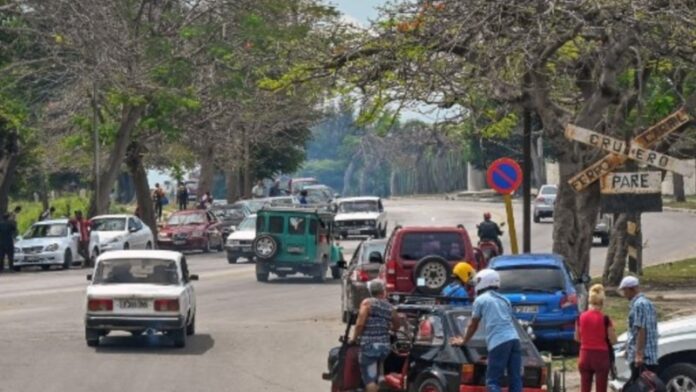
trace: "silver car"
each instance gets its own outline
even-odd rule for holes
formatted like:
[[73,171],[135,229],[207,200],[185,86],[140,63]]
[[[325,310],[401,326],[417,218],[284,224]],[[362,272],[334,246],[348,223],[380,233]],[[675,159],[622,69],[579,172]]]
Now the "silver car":
[[553,218],[554,208],[558,190],[556,185],[547,185],[542,186],[539,191],[538,195],[534,202],[533,209],[533,218],[535,223],[539,223],[542,218]]

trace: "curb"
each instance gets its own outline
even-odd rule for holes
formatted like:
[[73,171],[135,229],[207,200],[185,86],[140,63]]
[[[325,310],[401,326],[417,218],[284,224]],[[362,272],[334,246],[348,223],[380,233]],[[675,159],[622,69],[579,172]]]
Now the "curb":
[[663,211],[670,212],[675,212],[692,214],[696,214],[696,209],[681,208],[667,207],[663,207]]

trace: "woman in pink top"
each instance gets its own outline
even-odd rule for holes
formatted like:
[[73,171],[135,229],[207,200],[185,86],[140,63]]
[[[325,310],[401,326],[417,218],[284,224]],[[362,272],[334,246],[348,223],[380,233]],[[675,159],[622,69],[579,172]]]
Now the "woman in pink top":
[[581,376],[581,392],[591,392],[592,388],[593,377],[596,377],[596,392],[607,392],[608,378],[611,366],[612,345],[617,341],[615,330],[611,321],[602,311],[605,297],[602,284],[596,284],[590,289],[589,298],[589,309],[580,315],[576,327],[575,338],[580,344],[580,356],[578,366]]

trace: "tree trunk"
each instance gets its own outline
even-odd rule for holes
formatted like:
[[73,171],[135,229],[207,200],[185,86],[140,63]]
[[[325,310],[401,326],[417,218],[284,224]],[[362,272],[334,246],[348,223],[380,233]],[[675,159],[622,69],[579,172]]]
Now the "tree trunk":
[[214,147],[211,145],[206,145],[203,150],[203,153],[199,156],[200,170],[200,175],[198,185],[198,199],[200,200],[206,192],[212,192],[212,188],[213,186],[215,169],[214,158]]
[[90,204],[87,217],[90,217],[105,213],[109,209],[110,196],[113,186],[120,172],[130,141],[132,132],[145,111],[145,105],[137,106],[131,106],[127,105],[123,107],[121,117],[119,128],[117,132],[112,150],[104,170],[102,171],[97,189],[93,192],[90,200]]
[[673,195],[676,202],[685,202],[686,198],[684,186],[684,180],[683,176],[677,173],[673,173]]
[[126,164],[133,179],[137,203],[140,212],[140,216],[143,221],[152,231],[154,238],[157,238],[158,229],[154,206],[145,168],[143,162],[143,156],[146,151],[145,147],[141,144],[137,142],[131,142],[127,150]]
[[0,160],[0,215],[1,215],[7,212],[9,208],[9,191],[14,181],[15,176],[10,173],[15,173],[18,157],[16,154],[11,154]]
[[626,267],[627,255],[627,242],[628,238],[627,229],[627,223],[629,219],[629,214],[619,214],[615,221],[612,230],[608,249],[606,259],[603,276],[603,284],[608,287],[617,287],[623,277],[624,271]]
[[233,203],[240,199],[240,175],[239,170],[236,164],[230,163],[226,171],[226,197],[228,203]]
[[593,233],[599,210],[599,184],[596,182],[581,192],[577,192],[568,184],[568,180],[582,169],[582,165],[569,160],[565,157],[559,161],[560,183],[554,211],[553,252],[562,255],[573,269],[577,276],[589,273],[590,261],[590,252],[593,240]]

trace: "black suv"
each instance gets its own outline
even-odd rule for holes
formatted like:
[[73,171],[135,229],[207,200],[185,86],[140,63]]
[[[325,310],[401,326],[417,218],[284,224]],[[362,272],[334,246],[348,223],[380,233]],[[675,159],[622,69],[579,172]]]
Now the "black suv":
[[[384,363],[385,375],[379,391],[454,392],[485,392],[485,378],[487,362],[487,353],[485,337],[480,329],[467,346],[452,346],[449,342],[452,337],[463,336],[471,318],[471,307],[423,304],[406,304],[397,306],[397,311],[402,319],[407,321],[395,335],[392,340],[392,352]],[[332,382],[331,392],[350,391],[364,388],[361,382],[358,360],[359,347],[347,344],[349,334],[355,318],[346,327],[346,334],[339,340],[344,344],[329,351],[328,372],[323,375],[324,379]],[[518,330],[522,344],[524,370],[523,375],[524,392],[542,392],[547,381],[547,369],[542,358],[526,332],[518,324]]]

